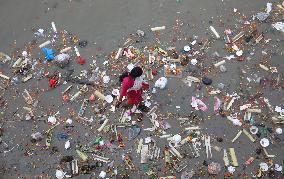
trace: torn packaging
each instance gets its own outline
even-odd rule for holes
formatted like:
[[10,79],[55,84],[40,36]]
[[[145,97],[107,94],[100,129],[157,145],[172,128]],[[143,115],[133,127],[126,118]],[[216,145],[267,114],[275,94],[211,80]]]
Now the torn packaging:
[[141,150],[141,162],[140,163],[142,164],[147,163],[149,150],[149,146],[147,145],[142,145]]

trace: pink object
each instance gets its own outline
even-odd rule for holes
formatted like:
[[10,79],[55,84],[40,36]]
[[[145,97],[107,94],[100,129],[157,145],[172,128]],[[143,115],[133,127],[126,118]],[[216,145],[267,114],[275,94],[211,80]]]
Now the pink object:
[[220,107],[221,103],[221,101],[218,97],[214,96],[214,101],[215,99],[214,106],[214,112],[217,112]]
[[191,102],[192,107],[194,107],[197,111],[199,109],[203,111],[206,111],[208,108],[205,104],[204,102],[197,98],[192,96],[192,104]]
[[131,49],[129,49],[125,48],[123,54],[124,55],[128,58],[132,59],[135,55],[131,52]]
[[254,161],[254,157],[250,157],[245,163],[245,165],[249,165]]
[[95,99],[95,95],[92,94],[89,98],[89,101],[94,101]]
[[105,144],[107,147],[111,147],[113,145],[109,142]]
[[231,35],[232,33],[231,29],[225,29],[225,31],[224,31],[226,35]]
[[240,110],[245,110],[251,107],[253,105],[249,104],[245,104],[241,106],[240,105]]

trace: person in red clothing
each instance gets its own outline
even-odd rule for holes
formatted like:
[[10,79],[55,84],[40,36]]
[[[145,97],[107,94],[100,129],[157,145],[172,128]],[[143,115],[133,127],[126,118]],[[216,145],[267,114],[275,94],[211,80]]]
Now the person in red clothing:
[[126,72],[121,75],[119,81],[120,79],[121,84],[120,95],[116,105],[117,107],[121,104],[122,100],[122,99],[125,95],[127,98],[127,102],[128,106],[130,106],[137,105],[139,110],[143,111],[147,111],[147,108],[141,103],[143,100],[142,93],[143,95],[143,90],[145,90],[149,88],[149,84],[148,84],[144,82],[144,78],[143,71],[141,67],[135,67],[129,72],[131,73]]

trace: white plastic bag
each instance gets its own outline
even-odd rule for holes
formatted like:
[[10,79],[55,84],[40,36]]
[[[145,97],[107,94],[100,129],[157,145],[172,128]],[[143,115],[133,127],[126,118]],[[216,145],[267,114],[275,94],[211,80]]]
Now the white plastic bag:
[[65,143],[65,148],[66,150],[70,148],[71,145],[69,140],[68,139]]
[[67,61],[71,60],[70,59],[70,56],[68,54],[62,53],[54,57],[55,61],[56,61],[60,63]]
[[280,31],[284,31],[284,23],[282,22],[277,22],[271,25],[275,28],[275,29]]
[[159,78],[155,83],[155,87],[157,88],[164,89],[167,84],[167,78],[163,77]]
[[61,170],[56,170],[56,178],[59,179],[63,179],[66,173]]

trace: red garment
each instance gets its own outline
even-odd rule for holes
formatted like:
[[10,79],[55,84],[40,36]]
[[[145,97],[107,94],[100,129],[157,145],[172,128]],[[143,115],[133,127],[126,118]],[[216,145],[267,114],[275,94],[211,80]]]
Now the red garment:
[[126,91],[134,85],[134,80],[132,78],[128,76],[123,79],[122,85],[120,91],[120,96],[127,96],[128,102],[128,104],[132,104],[131,105],[140,103],[143,99],[142,94],[143,90],[144,88],[144,90],[149,88],[149,84],[143,82],[142,84],[142,88],[138,90],[132,90],[128,92]]

